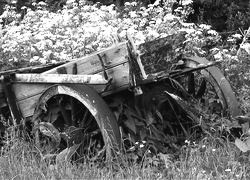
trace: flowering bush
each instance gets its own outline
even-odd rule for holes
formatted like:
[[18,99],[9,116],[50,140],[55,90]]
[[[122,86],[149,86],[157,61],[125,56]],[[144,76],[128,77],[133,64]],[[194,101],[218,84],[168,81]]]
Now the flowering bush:
[[[64,8],[55,13],[48,11],[45,3],[41,2],[37,4],[33,4],[36,8],[35,10],[27,9],[27,13],[22,21],[20,15],[15,12],[15,9],[7,6],[4,13],[1,15],[0,19],[7,20],[1,27],[0,42],[0,53],[2,70],[7,69],[57,61],[62,61],[80,57],[109,46],[117,41],[117,33],[124,41],[126,38],[126,33],[129,32],[132,36],[137,44],[152,40],[160,37],[164,37],[170,34],[185,31],[190,40],[186,41],[191,45],[185,50],[190,51],[195,43],[192,39],[194,31],[200,35],[196,37],[196,45],[205,44],[204,39],[200,39],[204,34],[204,28],[200,27],[196,28],[194,24],[188,24],[183,22],[187,11],[184,7],[182,11],[184,15],[179,17],[175,16],[171,14],[171,8],[167,6],[160,7],[157,3],[146,8],[135,2],[125,4],[123,11],[118,11],[114,5],[104,6],[98,4],[90,5],[83,0],[76,4],[75,1],[68,1]],[[192,53],[197,55],[197,50],[193,50]]]

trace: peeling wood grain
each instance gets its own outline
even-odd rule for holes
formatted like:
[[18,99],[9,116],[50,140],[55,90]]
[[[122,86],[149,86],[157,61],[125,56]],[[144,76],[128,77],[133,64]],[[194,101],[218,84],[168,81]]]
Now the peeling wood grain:
[[86,84],[107,84],[107,80],[106,80],[100,75],[94,74],[96,75],[79,75],[57,74],[15,74],[15,76],[12,80],[12,82],[27,83],[67,83]]
[[[127,62],[126,56],[128,55],[127,45],[127,42],[123,42],[116,45],[95,53],[88,56],[76,59],[69,62],[58,67],[58,68],[63,67],[65,67],[68,74],[73,74],[73,68],[72,68],[76,63],[77,67],[78,74],[94,74],[98,73],[102,71],[102,67],[101,63],[97,54],[98,54],[102,57],[103,56],[106,58],[107,62],[105,60],[104,64],[106,69],[109,69],[121,64]],[[57,74],[57,68],[55,68],[50,70],[43,73],[44,74]],[[120,49],[119,50],[119,51],[116,50]]]
[[144,70],[147,76],[152,76],[156,73],[158,73],[162,71],[168,71],[170,72],[173,67],[177,62],[180,54],[176,53],[176,49],[182,46],[185,39],[185,38],[184,34],[175,34],[162,38],[141,44],[137,47],[137,52],[139,53],[139,57],[141,65],[140,68]]

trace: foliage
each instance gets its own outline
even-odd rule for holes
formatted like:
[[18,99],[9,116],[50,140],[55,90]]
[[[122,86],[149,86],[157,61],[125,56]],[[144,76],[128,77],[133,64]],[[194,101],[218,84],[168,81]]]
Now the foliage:
[[242,28],[246,29],[250,25],[249,12],[250,8],[249,10],[250,5],[248,0],[240,0],[242,1],[234,0],[194,0],[193,5],[194,11],[189,17],[189,21],[208,24],[213,26],[213,28],[220,32],[223,31],[236,31],[239,29],[237,28]]

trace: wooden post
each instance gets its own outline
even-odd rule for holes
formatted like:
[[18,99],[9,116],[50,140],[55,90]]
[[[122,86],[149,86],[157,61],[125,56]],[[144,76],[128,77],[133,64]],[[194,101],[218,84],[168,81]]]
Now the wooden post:
[[15,126],[15,120],[18,126],[23,118],[20,110],[18,105],[16,101],[16,97],[14,91],[13,91],[9,76],[5,76],[3,80],[3,87],[4,91],[7,101],[9,108],[13,119],[13,123]]

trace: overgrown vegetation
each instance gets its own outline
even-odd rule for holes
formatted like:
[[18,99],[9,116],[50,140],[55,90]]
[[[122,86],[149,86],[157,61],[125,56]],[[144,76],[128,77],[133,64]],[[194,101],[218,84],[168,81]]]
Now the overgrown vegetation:
[[[101,162],[97,163],[93,162],[85,162],[78,164],[67,162],[60,162],[54,163],[52,158],[44,157],[37,148],[34,143],[28,142],[22,138],[13,131],[8,131],[10,132],[5,146],[1,149],[0,164],[0,176],[4,179],[90,179],[174,179],[249,179],[249,153],[241,153],[233,143],[221,139],[213,136],[209,136],[198,142],[188,141],[180,148],[180,153],[177,157],[175,154],[164,154],[160,153],[157,155],[152,154],[150,150],[144,152],[142,160],[138,162],[136,154],[120,154],[111,162]],[[143,142],[136,144],[135,148],[139,151],[144,148]]]
[[[172,34],[179,33],[185,34],[185,46],[177,49],[176,53],[188,56],[195,55],[207,58],[212,61],[221,61],[220,68],[229,80],[237,95],[243,115],[250,110],[250,86],[249,82],[250,74],[249,62],[250,46],[248,39],[250,32],[242,25],[237,33],[232,33],[225,40],[210,25],[202,24],[186,23],[188,16],[192,11],[192,4],[188,1],[182,1],[182,8],[176,9],[177,14],[172,15],[171,3],[160,6],[157,0],[155,4],[145,7],[136,2],[126,3],[123,9],[119,9],[114,5],[106,6],[98,4],[92,4],[79,0],[77,4],[72,0],[68,0],[66,4],[61,10],[54,12],[48,10],[47,4],[43,3],[34,4],[35,10],[27,8],[27,14],[22,18],[12,7],[8,6],[0,17],[2,24],[0,28],[0,45],[1,71],[11,69],[68,60],[84,56],[109,46],[121,40],[125,41],[127,31],[131,34],[136,44],[142,43]],[[242,153],[228,138],[217,137],[222,129],[226,129],[232,126],[227,119],[217,119],[209,124],[216,133],[208,132],[198,140],[187,138],[185,144],[177,144],[175,139],[170,143],[171,138],[162,134],[162,138],[167,140],[166,144],[170,144],[180,151],[170,152],[168,147],[163,147],[162,153],[153,152],[156,140],[146,141],[142,140],[146,133],[155,131],[153,125],[140,129],[140,138],[128,141],[133,143],[124,154],[119,154],[113,162],[89,162],[78,164],[68,162],[60,163],[60,161],[55,162],[55,157],[45,157],[32,141],[28,143],[13,131],[8,131],[15,134],[7,134],[7,139],[1,151],[0,162],[0,174],[3,179],[79,179],[138,179],[223,179],[227,178],[234,179],[249,179],[249,152]],[[138,123],[151,125],[155,115],[161,122],[161,116],[145,112],[138,107],[122,100],[116,100],[114,104],[109,105],[119,111],[117,117],[132,131],[136,131],[135,123],[127,122],[134,116]],[[234,25],[235,21],[231,18],[227,25]],[[161,124],[167,127],[168,124]]]

